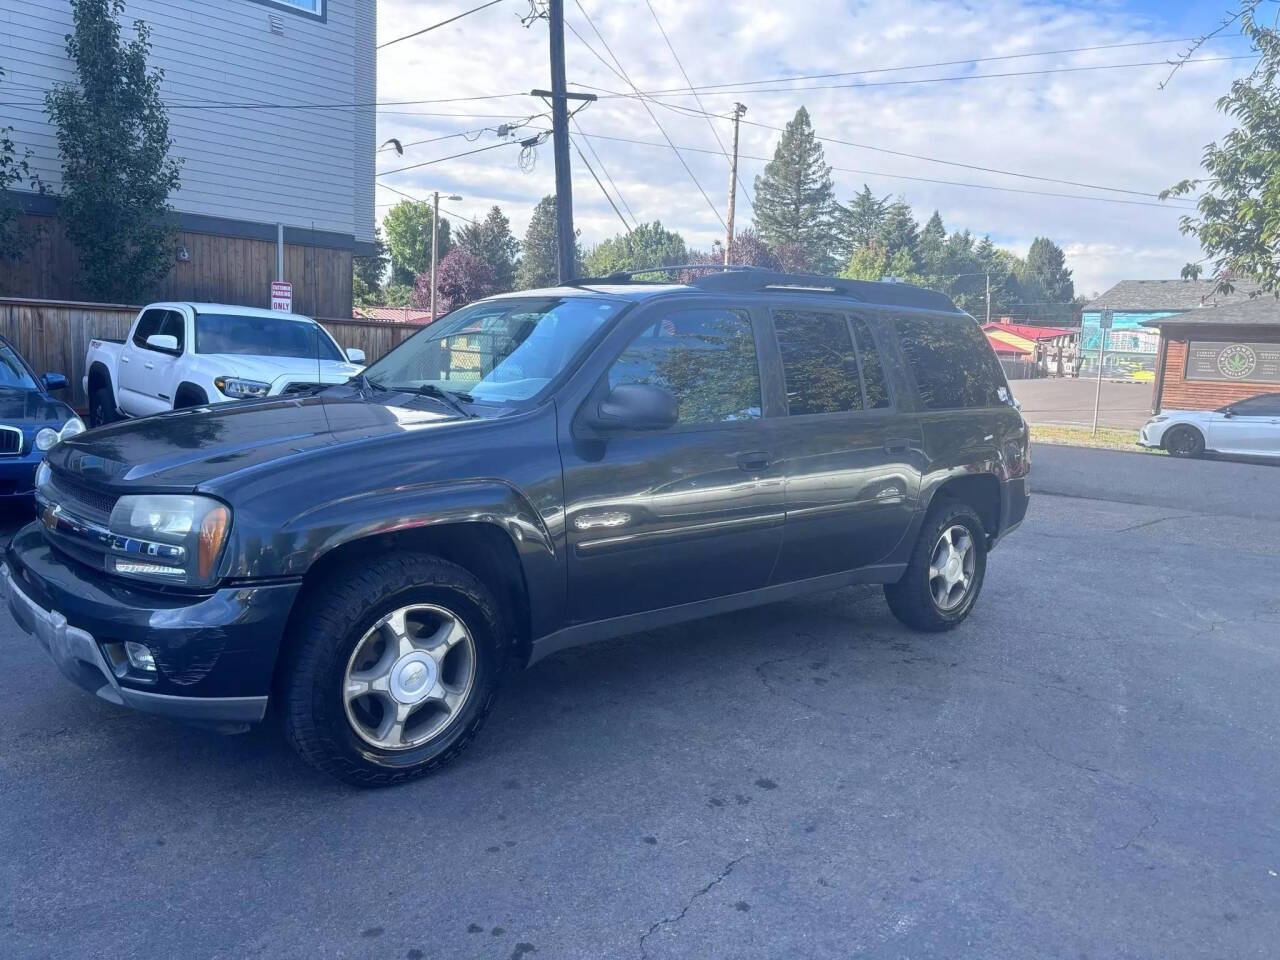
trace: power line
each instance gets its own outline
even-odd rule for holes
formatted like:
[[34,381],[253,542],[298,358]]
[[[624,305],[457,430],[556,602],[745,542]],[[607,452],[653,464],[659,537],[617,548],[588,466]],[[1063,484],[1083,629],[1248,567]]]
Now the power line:
[[517,145],[522,146],[536,146],[544,143],[549,135],[549,132],[540,132],[536,137],[523,141],[517,140],[505,141],[468,151],[377,173],[376,177],[380,177],[400,173],[450,160],[456,159],[507,146]]
[[[384,183],[375,183],[375,186],[385,189],[415,203],[427,203],[428,201],[424,198],[420,199],[406,192],[391,186]],[[479,222],[475,219],[442,207],[440,209],[452,216],[469,222],[477,226]],[[395,206],[395,204],[379,204],[378,206]]]
[[[823,142],[864,149],[893,156],[919,160],[999,175],[1050,183],[1146,197],[1152,199],[1158,199],[1160,194],[1129,189],[1029,174],[895,150],[889,148],[814,134],[815,139]],[[720,119],[729,119],[721,115],[681,105],[670,104],[657,100],[653,102],[670,110],[692,116],[711,116]],[[743,124],[784,134],[785,128],[743,119]]]
[[[725,222],[676,146],[670,139],[662,125],[646,102],[641,98],[642,104],[661,133],[668,143],[689,176],[723,227]],[[639,90],[627,74],[620,61],[594,23],[579,0],[574,0],[575,4],[609,55],[616,63],[622,79],[639,94]],[[569,25],[571,29],[581,42],[590,49],[583,38]],[[603,61],[592,49],[593,54]]]
[[[836,166],[832,166],[833,170],[865,176],[901,179],[912,181],[993,191],[1058,198],[1155,207],[1168,210],[1190,210],[1194,208],[1172,206],[1167,203],[1053,192],[914,176]],[[600,139],[659,148],[664,148],[664,144],[652,141],[597,134],[580,134],[589,139]],[[682,145],[682,149],[692,152],[715,154],[714,150]],[[770,158],[741,154],[740,158],[765,163],[770,162]]]
[[1167,38],[1169,39],[1103,44],[1054,50],[971,58],[880,68],[868,68],[852,71],[818,74],[796,75],[763,79],[700,85],[697,89],[691,86],[648,91],[652,94],[675,93],[696,89],[707,91],[724,88],[741,87],[765,84],[855,76],[879,73],[900,72],[920,69],[1022,59],[1045,56],[1054,56],[1102,50],[1191,42],[1192,38]]
[[490,0],[490,1],[445,20],[424,28],[377,45],[376,49],[380,50],[391,45],[426,33],[496,4],[502,0]]
[[[659,30],[689,89],[693,94],[700,109],[704,104],[698,96],[686,70],[650,0],[644,0]],[[710,116],[706,116],[706,121],[721,152],[728,161],[729,155]],[[742,190],[754,213],[754,201],[740,177],[735,175],[734,179]]]
[[[633,221],[638,223],[639,221],[620,190],[617,186],[600,156],[588,138],[587,143],[588,149],[600,167],[606,178]],[[575,118],[576,113],[569,115],[569,120],[582,138],[586,136]]]
[[632,228],[623,216],[607,191],[579,146],[576,139],[570,137],[570,142],[574,147],[579,157],[590,173],[611,207],[622,223],[627,233],[632,234]]
[[[881,87],[928,84],[1086,72],[1170,65],[1168,60],[1045,68],[1034,70],[984,74],[973,74],[841,84],[826,84],[785,87],[758,87],[742,89],[720,89],[706,92],[717,95],[766,94],[841,89],[860,89]],[[691,89],[686,92],[668,92],[638,91],[634,94],[613,93],[601,99],[641,97],[659,102],[657,97],[698,97],[698,90]],[[1184,63],[1202,63],[1257,59],[1257,54],[1189,59]],[[590,89],[601,89],[580,83],[575,85]]]

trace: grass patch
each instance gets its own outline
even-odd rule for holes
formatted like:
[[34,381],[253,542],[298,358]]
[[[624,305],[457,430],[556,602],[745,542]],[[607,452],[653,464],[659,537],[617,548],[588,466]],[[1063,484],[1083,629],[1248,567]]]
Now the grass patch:
[[1037,443],[1069,445],[1150,453],[1163,455],[1165,451],[1141,447],[1136,444],[1138,430],[1107,428],[1100,427],[1095,437],[1088,427],[1031,424],[1030,429],[1032,442]]

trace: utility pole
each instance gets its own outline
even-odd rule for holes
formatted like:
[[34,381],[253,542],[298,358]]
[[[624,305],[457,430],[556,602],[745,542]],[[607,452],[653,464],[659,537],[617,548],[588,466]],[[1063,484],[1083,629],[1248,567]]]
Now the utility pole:
[[728,193],[726,232],[726,241],[724,251],[724,262],[726,266],[730,265],[730,252],[734,237],[734,222],[736,201],[740,119],[746,112],[747,108],[742,103],[735,103],[733,110],[733,149],[731,159]]
[[574,232],[570,166],[563,23],[564,19],[563,0],[549,0],[548,11],[550,38],[551,97],[556,194],[558,269],[560,283],[572,280],[575,272],[576,246]]
[[989,325],[992,319],[990,274],[988,271],[985,276],[986,276],[986,321]]
[[[438,253],[438,234],[439,204],[440,194],[438,190],[433,192],[432,233],[430,274],[430,310],[432,323],[437,319],[437,302],[436,297]],[[455,194],[446,198],[452,201],[458,201],[463,198]]]

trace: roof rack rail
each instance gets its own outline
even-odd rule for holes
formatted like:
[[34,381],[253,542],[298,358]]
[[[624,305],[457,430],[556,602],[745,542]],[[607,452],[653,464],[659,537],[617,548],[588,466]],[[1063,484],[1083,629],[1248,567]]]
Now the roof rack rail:
[[692,279],[691,285],[703,290],[719,292],[771,292],[832,294],[874,304],[959,312],[957,307],[945,294],[898,282],[852,280],[815,274],[778,272],[754,269],[748,272],[728,272]]
[[606,284],[657,283],[663,281],[649,280],[635,280],[636,277],[652,274],[669,274],[677,271],[698,270],[717,272],[760,272],[759,268],[745,265],[729,265],[713,263],[692,263],[687,264],[661,265],[626,271],[619,271],[603,276],[576,278],[563,282],[563,286],[586,286]]

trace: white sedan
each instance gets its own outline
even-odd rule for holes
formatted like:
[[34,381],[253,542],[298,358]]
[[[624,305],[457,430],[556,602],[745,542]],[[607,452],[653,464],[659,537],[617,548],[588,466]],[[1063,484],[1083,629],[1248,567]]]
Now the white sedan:
[[1138,444],[1148,447],[1162,448],[1175,457],[1196,457],[1207,451],[1228,454],[1273,457],[1280,457],[1280,393],[1258,395],[1214,410],[1197,411],[1165,410],[1150,419],[1140,432]]

